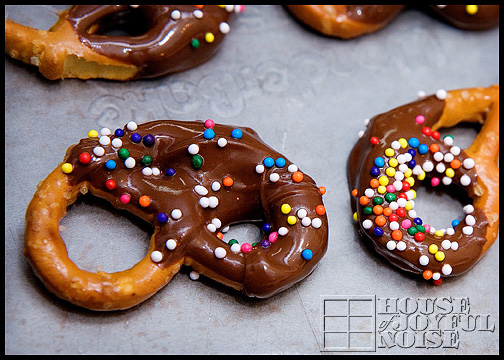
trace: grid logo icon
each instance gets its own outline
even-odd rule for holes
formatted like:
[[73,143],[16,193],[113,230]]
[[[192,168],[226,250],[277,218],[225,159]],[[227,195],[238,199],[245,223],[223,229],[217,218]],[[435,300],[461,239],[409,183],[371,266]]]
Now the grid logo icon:
[[321,307],[321,319],[323,351],[376,351],[376,296],[322,296]]

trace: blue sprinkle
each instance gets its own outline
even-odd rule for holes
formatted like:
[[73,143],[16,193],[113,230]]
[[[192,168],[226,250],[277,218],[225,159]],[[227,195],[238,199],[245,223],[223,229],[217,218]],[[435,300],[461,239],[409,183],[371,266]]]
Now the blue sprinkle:
[[312,259],[313,255],[313,253],[310,249],[306,249],[302,251],[302,255],[303,259],[308,260]]
[[378,176],[380,173],[380,169],[378,167],[374,166],[372,167],[370,172],[372,176]]
[[419,144],[418,152],[421,154],[425,154],[429,151],[429,147],[425,144],[421,144],[420,146]]
[[206,128],[203,135],[205,139],[209,139],[209,140],[214,138],[215,137],[215,133],[213,129],[208,128],[207,130]]
[[238,129],[234,129],[231,134],[232,137],[237,139],[241,139],[243,135],[242,131]]
[[165,175],[168,176],[172,176],[176,173],[175,169],[171,168],[169,168],[165,171]]
[[413,157],[411,158],[415,157],[416,153],[417,152],[413,149],[409,149],[407,152]]
[[382,236],[384,232],[383,231],[381,228],[377,227],[375,227],[373,231],[374,235],[378,236]]
[[413,137],[409,139],[408,143],[411,147],[415,148],[419,146],[419,140],[417,138]]
[[148,147],[152,146],[154,144],[155,140],[154,136],[150,134],[146,135],[145,135],[143,139],[143,144]]
[[417,218],[414,219],[414,223],[417,225],[422,225],[423,223],[422,219],[417,217]]
[[377,167],[383,167],[385,163],[385,160],[381,157],[377,157],[374,162]]
[[416,162],[415,160],[411,160],[408,164],[410,168],[414,168],[416,166]]
[[454,219],[451,223],[452,226],[455,227],[460,223],[460,220],[456,219]]
[[115,136],[117,137],[121,137],[125,134],[124,133],[122,129],[116,129],[115,132]]
[[262,230],[267,233],[271,231],[271,224],[267,223],[264,223],[262,227]]
[[275,163],[277,167],[284,167],[286,163],[285,159],[283,158],[280,158],[276,159]]
[[137,133],[133,133],[131,136],[131,140],[135,143],[139,143],[142,139],[141,135]]
[[158,222],[162,223],[166,223],[168,221],[168,217],[166,213],[161,213],[163,212],[159,213],[158,212],[157,218]]
[[260,243],[263,248],[267,248],[268,247],[271,245],[270,241],[266,239],[263,239]]
[[263,162],[264,162],[264,165],[268,168],[272,167],[273,166],[275,162],[274,162],[273,158],[269,157],[265,158]]
[[107,169],[112,170],[116,168],[116,162],[113,160],[108,160],[105,165]]

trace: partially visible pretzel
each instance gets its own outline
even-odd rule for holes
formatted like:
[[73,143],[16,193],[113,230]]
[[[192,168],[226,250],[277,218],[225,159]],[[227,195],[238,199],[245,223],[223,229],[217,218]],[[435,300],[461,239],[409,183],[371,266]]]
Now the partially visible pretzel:
[[[255,297],[269,297],[287,288],[309,275],[326,251],[328,238],[327,219],[321,197],[325,190],[316,186],[314,181],[283,156],[263,143],[252,129],[218,125],[211,121],[174,121],[162,120],[138,125],[132,122],[112,133],[107,128],[101,131],[101,136],[91,130],[88,138],[69,148],[63,162],[40,184],[26,211],[25,254],[36,273],[50,291],[62,298],[80,306],[96,310],[125,309],[140,303],[168,283],[184,264],[217,281]],[[130,269],[116,273],[90,272],[79,269],[69,258],[58,228],[67,208],[80,194],[88,192],[105,199],[118,208],[127,210],[155,226],[147,256]],[[235,240],[223,241],[223,234],[229,225],[245,221],[263,221],[263,239],[253,244]]]
[[[66,78],[78,78],[82,79],[101,78],[116,80],[127,80],[139,78],[150,78],[190,69],[207,61],[217,52],[224,37],[231,30],[229,25],[233,12],[244,10],[240,5],[115,5],[75,5],[60,13],[58,21],[47,31],[32,28],[5,19],[5,53],[14,58],[38,67],[42,75],[51,80]],[[129,35],[104,35],[113,30],[125,32]]]
[[[326,35],[347,39],[353,38],[377,31],[389,24],[407,5],[287,5],[287,7],[294,16],[310,27]],[[499,5],[429,5],[430,9],[440,18],[457,27],[469,30],[486,30],[497,26],[499,22]]]
[[[352,193],[351,204],[354,215],[359,224],[359,231],[365,239],[371,241],[376,251],[396,266],[404,270],[422,275],[426,279],[433,279],[435,284],[440,284],[443,277],[459,275],[472,267],[485,253],[497,239],[499,219],[499,174],[498,163],[499,141],[499,85],[486,88],[477,88],[449,91],[440,90],[436,94],[376,116],[369,121],[367,128],[353,149],[349,158],[348,175],[349,185]],[[450,186],[458,186],[465,191],[472,202],[463,207],[466,214],[463,220],[455,219],[444,229],[436,229],[424,222],[414,208],[415,188],[429,179],[432,186],[444,189]],[[438,129],[453,126],[463,121],[483,123],[481,130],[470,147],[464,151],[455,145],[452,136],[448,135],[441,139]]]

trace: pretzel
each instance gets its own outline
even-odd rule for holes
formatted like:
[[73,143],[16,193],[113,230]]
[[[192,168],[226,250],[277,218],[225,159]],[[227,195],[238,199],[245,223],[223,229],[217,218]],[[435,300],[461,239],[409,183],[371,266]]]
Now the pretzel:
[[[407,5],[286,5],[290,12],[298,19],[310,27],[326,35],[346,39],[354,38],[377,31],[390,23]],[[499,5],[429,5],[427,9],[443,20],[457,27],[468,30],[487,30],[499,25]]]
[[[126,309],[143,301],[167,284],[183,265],[190,266],[196,271],[252,297],[265,298],[284,290],[309,275],[326,251],[328,238],[327,218],[322,200],[326,188],[316,186],[315,182],[281,154],[264,144],[254,130],[216,124],[212,121],[181,121],[159,120],[140,125],[130,122],[122,129],[90,132],[88,137],[68,149],[63,162],[41,183],[27,209],[24,252],[35,272],[49,290],[61,298],[83,307],[95,310]],[[88,191],[98,197],[103,198],[119,209],[126,209],[155,227],[146,256],[130,269],[116,273],[90,272],[79,269],[69,258],[58,228],[60,220],[79,195]],[[224,241],[223,234],[231,223],[261,221],[263,236],[257,243],[241,242],[235,239]]]
[[[498,162],[499,140],[499,85],[486,88],[477,88],[449,91],[439,90],[436,94],[397,108],[371,119],[364,133],[351,152],[348,165],[348,179],[351,192],[351,207],[363,238],[373,244],[376,251],[394,265],[406,271],[422,275],[426,280],[433,279],[434,284],[439,285],[444,277],[456,276],[470,269],[486,252],[497,238],[499,219],[499,177]],[[422,181],[427,181],[435,188],[448,190],[452,185],[461,188],[473,202],[462,207],[466,214],[464,219],[454,219],[446,229],[436,229],[423,221],[414,208],[415,190]],[[441,140],[438,129],[453,126],[463,121],[484,123],[479,133],[470,147],[464,150],[454,144],[453,136],[447,135]]]
[[[5,19],[5,53],[14,58],[38,67],[42,75],[51,80],[67,78],[78,78],[82,79],[101,78],[121,81],[142,78],[152,78],[186,70],[197,66],[209,60],[218,50],[225,36],[230,30],[230,23],[233,12],[244,10],[242,5],[94,5],[75,5],[59,14],[59,19],[48,31],[40,30],[18,24],[10,20]],[[113,31],[128,35],[105,35]]]

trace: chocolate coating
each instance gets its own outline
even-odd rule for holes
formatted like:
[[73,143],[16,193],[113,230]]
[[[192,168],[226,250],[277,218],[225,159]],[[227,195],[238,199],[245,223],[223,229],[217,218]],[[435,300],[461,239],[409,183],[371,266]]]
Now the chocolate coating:
[[499,22],[499,5],[471,5],[476,7],[476,12],[472,14],[468,13],[467,9],[467,5],[430,5],[431,10],[438,16],[450,24],[462,29],[469,30],[487,30],[498,26]]
[[[394,140],[417,138],[420,144],[430,145],[434,143],[439,144],[439,152],[444,154],[449,153],[452,146],[446,144],[441,140],[435,140],[422,132],[422,127],[432,127],[441,117],[445,104],[444,100],[440,100],[434,96],[430,96],[425,99],[402,106],[374,117],[370,121],[365,132],[353,148],[348,161],[348,178],[350,190],[358,189],[358,195],[351,197],[352,211],[358,213],[359,232],[364,239],[372,243],[376,251],[394,265],[406,271],[419,274],[426,270],[439,273],[443,276],[453,276],[465,272],[475,264],[482,253],[488,222],[482,210],[476,207],[472,214],[476,220],[472,235],[463,235],[464,220],[455,228],[454,234],[438,236],[425,232],[425,239],[419,242],[402,227],[400,227],[406,247],[402,252],[398,249],[388,250],[387,243],[392,240],[389,220],[381,227],[375,224],[376,214],[367,215],[364,211],[365,207],[374,205],[360,205],[360,198],[370,186],[370,181],[381,176],[387,177],[385,172],[390,157],[383,155]],[[477,191],[477,175],[474,168],[468,170],[462,166],[455,171],[451,186],[459,186],[466,192],[469,198],[474,199]],[[425,154],[419,154],[418,147],[409,146],[395,151],[394,158],[410,149],[416,150],[416,154],[413,158],[419,166],[430,160],[435,165],[439,162],[433,159],[433,154],[430,150]],[[383,157],[386,165],[380,168],[379,175],[373,176],[370,172],[377,157]],[[446,256],[443,261],[436,260],[435,255],[428,252],[430,244],[435,244]],[[441,245],[443,239],[458,243],[458,249],[444,249]],[[445,175],[434,170],[426,173],[425,182],[435,176],[441,178]],[[373,197],[380,197],[383,201],[382,208],[390,206],[384,194],[379,194],[375,188]],[[461,185],[460,180],[463,175],[467,175],[472,180],[468,186]],[[398,222],[407,219],[414,223],[414,219],[407,211],[404,217],[399,216]],[[429,263],[425,266],[420,264],[419,259],[423,254],[429,258]],[[415,122],[416,115],[424,115],[426,121],[421,125]],[[449,274],[443,274],[442,267],[447,264],[454,270]],[[459,155],[453,156],[462,162],[467,156],[463,149]],[[374,222],[369,229],[364,228],[363,223],[366,218]],[[373,230],[378,227],[383,230],[383,235],[377,236]],[[379,141],[374,146],[370,141],[371,137],[376,137]],[[421,183],[414,174],[415,183],[412,190]],[[450,163],[442,161],[448,169]],[[396,196],[405,191],[395,191]],[[447,187],[441,183],[443,190]],[[390,183],[395,180],[392,176]],[[418,214],[419,219],[423,216]]]
[[[221,23],[230,23],[233,13],[216,5],[206,5],[199,10],[193,5],[141,5],[134,7],[127,5],[76,5],[69,8],[66,18],[71,23],[76,34],[82,43],[98,53],[106,56],[139,67],[136,78],[150,78],[190,69],[207,61],[217,52],[225,35],[219,28]],[[112,30],[123,30],[132,36],[103,35],[103,33]],[[180,11],[180,18],[174,19],[171,13],[175,10]],[[211,33],[213,37],[210,43],[205,38],[206,33]],[[190,46],[194,38],[198,41],[198,47]],[[199,11],[202,15],[201,19],[196,17],[194,11]]]
[[[163,255],[157,266],[163,267],[176,262],[185,256],[185,264],[193,266],[197,270],[202,267],[210,270],[209,276],[241,290],[249,296],[266,297],[278,293],[310,274],[326,251],[328,236],[327,217],[316,213],[315,208],[322,203],[321,195],[314,181],[305,173],[301,182],[295,182],[287,167],[293,163],[266,145],[252,129],[218,125],[211,128],[209,139],[204,137],[205,126],[203,122],[158,120],[139,125],[135,131],[124,127],[122,136],[109,135],[105,138],[122,140],[121,148],[110,145],[99,145],[96,138],[83,139],[67,151],[64,161],[73,165],[70,181],[72,185],[89,187],[91,192],[110,201],[115,207],[128,210],[155,226],[155,249]],[[228,225],[243,222],[267,221],[275,232],[284,226],[289,232],[264,248],[258,241],[249,252],[232,252],[229,245],[207,227],[214,219],[219,219],[221,223],[216,229],[223,229]],[[296,215],[300,208],[306,209],[308,218],[321,220],[321,227],[302,225],[300,219],[293,225],[287,224],[287,215]],[[261,173],[256,172],[256,165],[263,164],[266,157],[274,159],[282,158],[286,160],[284,166],[274,165]],[[153,159],[149,167],[160,169],[160,174],[144,175],[141,160],[147,154]],[[199,146],[198,155],[203,158],[203,165],[197,169],[192,163],[193,154],[187,151],[191,144]],[[129,150],[129,157],[136,159],[136,166],[128,169],[119,154],[119,148]],[[219,202],[217,206],[203,207],[200,203],[201,198],[215,196]],[[131,137],[135,133],[145,139],[147,135],[153,135],[154,143],[133,142]],[[82,152],[91,153],[92,161],[87,164],[81,164],[78,159]],[[313,251],[313,258],[309,261],[302,258],[301,251],[308,248]],[[213,251],[218,247],[223,247],[227,253],[224,258],[217,258]],[[168,250],[165,245],[168,239],[175,239],[178,246],[173,250]],[[93,156],[93,150],[97,145],[106,149],[103,156]],[[139,205],[140,196],[148,196],[152,202],[146,207]],[[118,185],[110,191],[104,184],[111,178]],[[279,208],[286,203],[292,207],[289,214],[282,213]],[[167,213],[168,221],[164,223],[156,219],[159,213]],[[232,186],[224,186],[222,179],[228,176],[234,180]],[[116,167],[109,171],[105,165],[108,160],[116,161]],[[175,219],[171,214],[175,208],[182,212],[181,219]],[[128,194],[132,200],[125,204],[120,201],[122,194]],[[231,137],[233,129],[241,130],[241,138]],[[273,183],[268,176],[273,173],[279,174],[279,180]],[[204,187],[208,193],[203,195],[195,190],[197,185]],[[222,185],[217,191],[211,187],[216,180]],[[228,143],[222,147],[216,142],[223,137]],[[174,173],[165,174],[167,169],[175,169]]]

